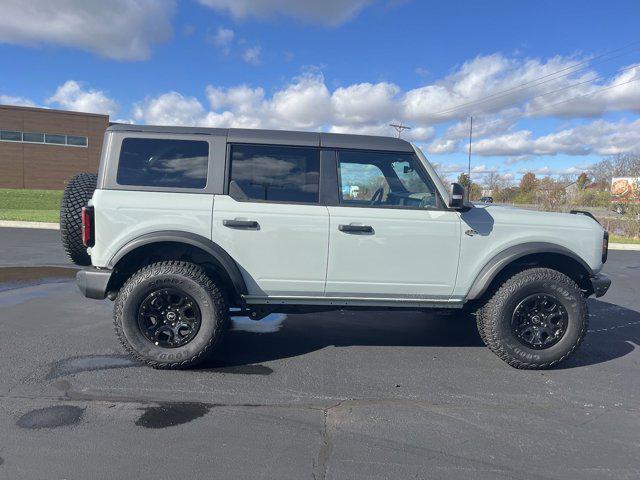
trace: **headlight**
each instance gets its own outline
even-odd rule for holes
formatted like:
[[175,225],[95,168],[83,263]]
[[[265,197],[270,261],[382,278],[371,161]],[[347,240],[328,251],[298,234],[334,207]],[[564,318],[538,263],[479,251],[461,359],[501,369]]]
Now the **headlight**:
[[608,253],[609,236],[609,232],[605,231],[603,236],[602,247],[602,263],[604,263],[607,261]]

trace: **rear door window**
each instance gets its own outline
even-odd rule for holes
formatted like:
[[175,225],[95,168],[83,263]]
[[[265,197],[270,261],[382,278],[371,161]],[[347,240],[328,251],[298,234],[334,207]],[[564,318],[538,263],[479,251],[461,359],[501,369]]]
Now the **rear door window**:
[[229,191],[230,196],[237,200],[246,201],[264,201],[298,203],[319,203],[319,170],[320,166],[319,149],[302,147],[269,146],[251,145],[232,145],[231,150],[231,165]]
[[209,149],[209,145],[207,141],[140,138],[125,138],[122,143],[117,174],[117,183],[121,185],[178,188],[205,189],[207,182],[207,176]]

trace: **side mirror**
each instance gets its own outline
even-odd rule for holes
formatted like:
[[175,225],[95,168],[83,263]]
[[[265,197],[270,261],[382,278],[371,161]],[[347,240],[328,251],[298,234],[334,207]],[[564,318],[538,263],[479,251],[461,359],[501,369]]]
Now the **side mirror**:
[[467,191],[465,187],[458,183],[452,183],[452,191],[449,204],[449,207],[453,209],[463,209],[467,207],[468,199],[468,195]]

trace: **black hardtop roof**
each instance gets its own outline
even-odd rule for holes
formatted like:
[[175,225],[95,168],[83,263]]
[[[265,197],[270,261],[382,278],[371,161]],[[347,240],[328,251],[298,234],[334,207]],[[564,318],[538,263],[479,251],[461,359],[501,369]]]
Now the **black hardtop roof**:
[[255,129],[188,127],[121,124],[112,124],[106,131],[129,132],[141,132],[173,134],[206,135],[226,136],[229,143],[277,144],[301,146],[311,146],[333,148],[379,150],[402,152],[412,152],[413,148],[409,142],[398,138],[379,136],[359,135],[275,130],[267,130]]

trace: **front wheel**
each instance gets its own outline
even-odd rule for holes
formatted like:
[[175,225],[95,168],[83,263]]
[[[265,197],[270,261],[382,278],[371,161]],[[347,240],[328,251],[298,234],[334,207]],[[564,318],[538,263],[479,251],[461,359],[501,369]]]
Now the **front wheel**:
[[220,340],[229,323],[228,311],[221,291],[199,266],[186,262],[168,261],[153,264],[143,268],[130,277],[119,292],[114,307],[114,324],[117,336],[126,350],[138,360],[155,368],[175,369],[194,366],[202,362],[213,350]]
[[585,297],[575,282],[565,275],[555,270],[544,268],[534,268],[520,272],[504,282],[483,308],[478,323],[481,335],[490,349],[499,357],[513,367],[523,369],[539,369],[552,367],[563,361],[576,350],[584,338],[588,325],[588,312]]

